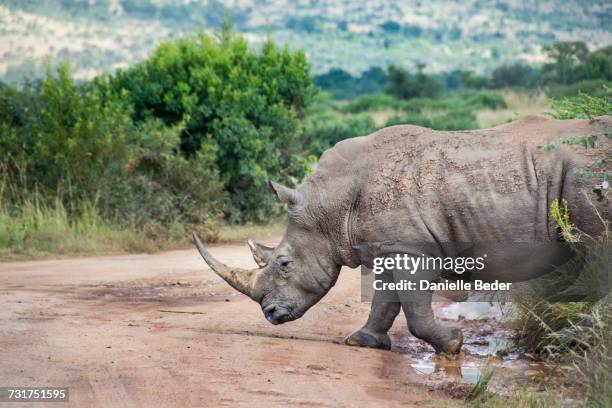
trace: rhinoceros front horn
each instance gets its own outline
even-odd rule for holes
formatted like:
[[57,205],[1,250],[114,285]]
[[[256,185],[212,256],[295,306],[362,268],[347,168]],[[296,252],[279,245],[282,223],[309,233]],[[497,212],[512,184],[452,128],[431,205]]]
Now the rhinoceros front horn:
[[259,301],[254,294],[254,290],[253,289],[257,273],[257,269],[249,270],[237,268],[231,268],[215,259],[207,250],[197,235],[193,232],[193,240],[201,256],[214,272],[226,281],[229,285],[259,303]]

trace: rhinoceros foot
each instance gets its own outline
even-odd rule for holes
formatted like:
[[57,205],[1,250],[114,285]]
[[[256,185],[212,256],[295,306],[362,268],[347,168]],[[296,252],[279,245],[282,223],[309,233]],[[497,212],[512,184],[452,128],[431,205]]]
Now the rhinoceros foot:
[[391,342],[389,336],[385,333],[386,334],[375,333],[363,328],[359,330],[346,337],[345,344],[351,346],[355,346],[373,348],[388,350],[392,349],[391,348]]
[[457,329],[452,329],[453,338],[446,342],[443,346],[441,351],[447,354],[453,355],[459,353],[461,349],[463,342],[463,336],[461,330]]

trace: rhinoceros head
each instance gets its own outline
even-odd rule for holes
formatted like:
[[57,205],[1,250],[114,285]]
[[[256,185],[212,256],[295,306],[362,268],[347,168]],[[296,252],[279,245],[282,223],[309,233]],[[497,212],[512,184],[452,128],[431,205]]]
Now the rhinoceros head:
[[288,225],[282,240],[276,248],[267,247],[249,240],[248,243],[259,268],[250,270],[229,267],[218,261],[209,253],[194,233],[194,241],[201,255],[210,267],[233,287],[260,304],[266,319],[273,324],[279,324],[297,319],[322,298],[334,284],[338,276],[341,266],[334,261],[332,245],[324,232],[313,219],[307,208],[307,196],[302,192],[271,182],[269,183],[279,200],[288,205]]

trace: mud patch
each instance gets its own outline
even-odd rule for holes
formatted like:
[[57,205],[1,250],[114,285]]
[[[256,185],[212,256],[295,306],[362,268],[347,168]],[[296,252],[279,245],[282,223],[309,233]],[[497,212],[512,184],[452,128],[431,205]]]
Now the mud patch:
[[552,373],[550,367],[542,363],[534,362],[522,357],[514,348],[511,338],[512,334],[509,325],[513,307],[481,302],[464,302],[462,303],[453,303],[440,307],[436,311],[437,318],[446,325],[461,327],[464,337],[464,343],[461,354],[457,356],[436,355],[427,344],[411,336],[400,338],[401,343],[394,346],[395,351],[408,352],[405,357],[409,360],[410,366],[432,386],[455,398],[455,394],[463,396],[467,385],[468,390],[479,381],[484,372],[494,370],[494,375],[488,386],[489,391],[508,396],[514,391],[522,387],[537,391],[542,383],[552,377],[558,377],[557,373]]

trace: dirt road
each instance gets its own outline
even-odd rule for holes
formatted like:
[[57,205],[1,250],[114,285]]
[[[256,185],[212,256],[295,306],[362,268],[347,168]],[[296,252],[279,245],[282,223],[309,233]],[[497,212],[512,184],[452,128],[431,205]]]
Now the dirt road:
[[[194,249],[155,254],[9,263],[0,263],[0,386],[70,386],[70,407],[144,407],[189,406],[212,407],[228,406],[263,407],[314,406],[318,407],[439,406],[438,400],[447,400],[451,391],[430,385],[412,368],[407,354],[342,346],[343,336],[364,324],[370,306],[359,301],[360,276],[357,270],[344,270],[338,282],[325,299],[299,320],[279,326],[272,326],[265,321],[258,305],[230,288],[210,271]],[[224,245],[210,248],[214,255],[231,265],[249,267],[254,265],[246,245]],[[403,319],[398,319],[392,333],[393,342],[400,345],[408,335]],[[46,404],[55,408],[66,404]]]

